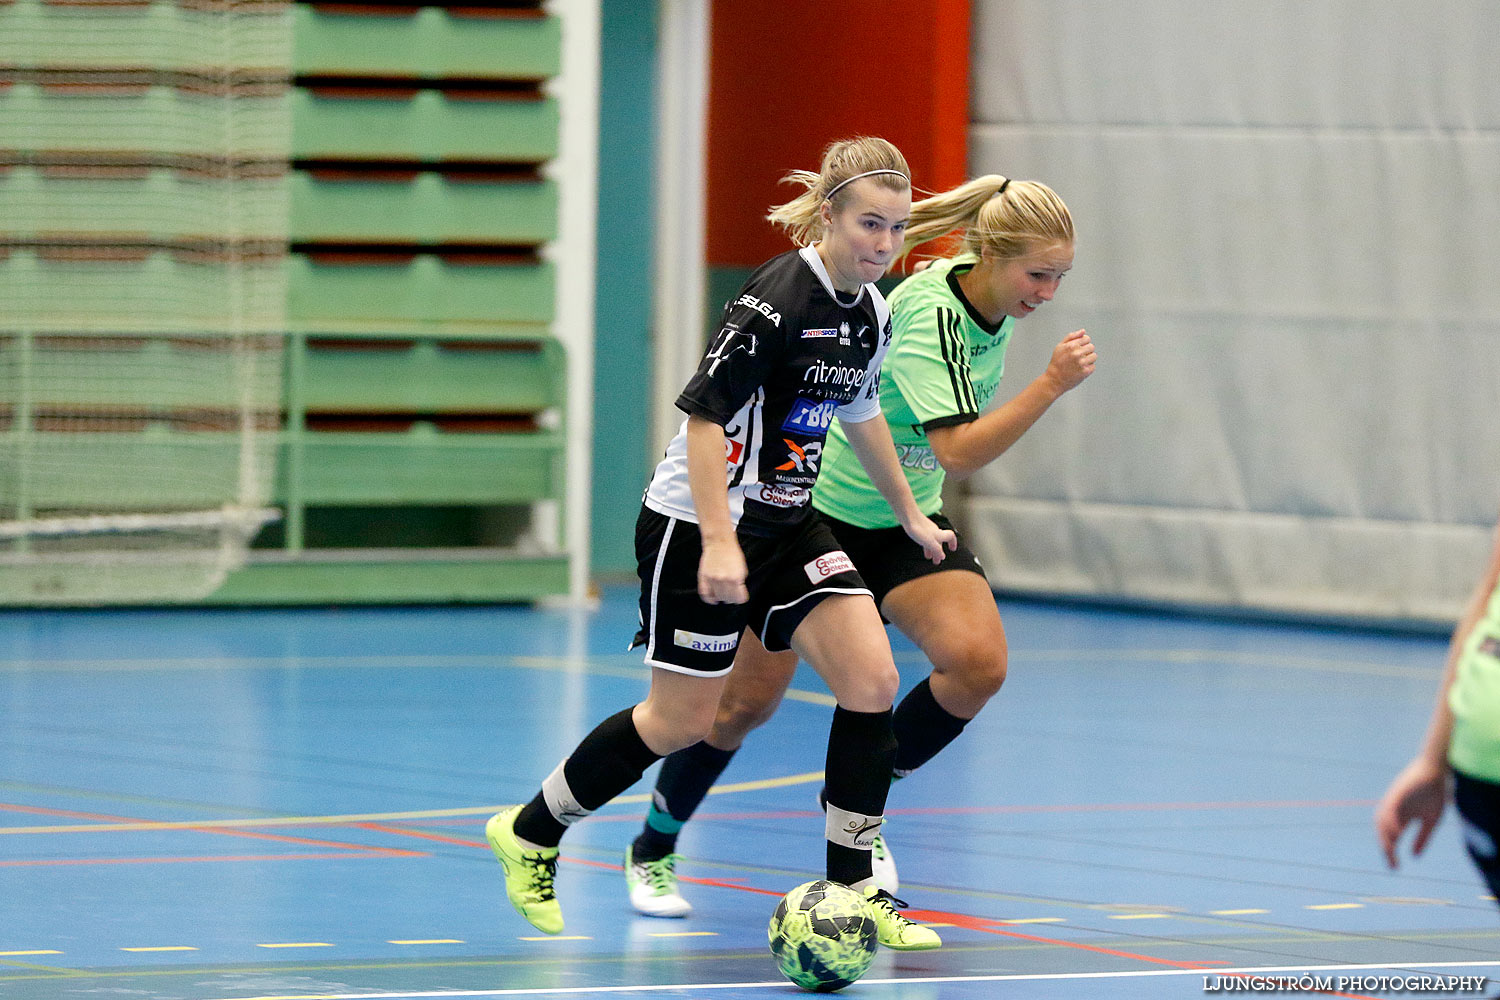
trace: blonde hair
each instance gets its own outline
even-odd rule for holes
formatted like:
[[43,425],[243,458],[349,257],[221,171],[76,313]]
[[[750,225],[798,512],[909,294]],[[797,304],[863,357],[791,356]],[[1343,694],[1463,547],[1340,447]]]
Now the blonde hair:
[[976,178],[952,189],[918,201],[912,207],[911,220],[904,237],[903,256],[918,245],[962,229],[961,253],[980,255],[986,250],[1001,260],[1024,256],[1038,248],[1075,242],[1072,216],[1062,199],[1045,184],[1035,181],[1015,181],[992,173]]
[[824,149],[819,173],[802,170],[791,171],[782,178],[782,183],[798,183],[807,190],[790,201],[772,208],[765,218],[784,229],[797,245],[806,246],[816,242],[822,233],[821,205],[830,199],[834,211],[838,211],[851,194],[848,182],[862,175],[870,175],[871,180],[893,191],[910,190],[910,170],[903,155],[892,143],[880,138],[863,136],[833,142]]

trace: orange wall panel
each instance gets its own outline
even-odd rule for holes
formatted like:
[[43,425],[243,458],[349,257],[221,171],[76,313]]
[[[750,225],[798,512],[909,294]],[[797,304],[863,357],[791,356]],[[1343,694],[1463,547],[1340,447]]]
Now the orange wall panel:
[[917,188],[940,191],[965,179],[967,152],[970,0],[714,0],[712,11],[707,167],[707,261],[710,267],[752,267],[789,247],[784,235],[763,219],[769,207],[795,196],[799,188],[777,182],[789,169],[817,169],[822,148],[835,139],[860,134],[883,136],[906,154]]

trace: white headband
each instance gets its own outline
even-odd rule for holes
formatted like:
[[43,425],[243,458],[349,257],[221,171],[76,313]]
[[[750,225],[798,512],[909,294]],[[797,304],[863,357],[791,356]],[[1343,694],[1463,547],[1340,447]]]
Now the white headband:
[[892,174],[903,177],[910,184],[910,179],[904,172],[894,169],[883,168],[864,172],[851,176],[833,187],[825,196],[825,200],[831,199],[836,192],[853,181],[869,176],[883,174]]

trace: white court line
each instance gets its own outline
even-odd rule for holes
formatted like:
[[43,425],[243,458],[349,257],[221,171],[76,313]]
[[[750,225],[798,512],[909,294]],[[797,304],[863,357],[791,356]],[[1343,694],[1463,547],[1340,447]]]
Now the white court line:
[[[1079,973],[1022,974],[978,976],[925,977],[859,980],[861,986],[1021,981],[1143,978],[1179,976],[1257,976],[1274,973],[1305,973],[1313,975],[1331,972],[1385,969],[1399,971],[1424,969],[1500,967],[1500,961],[1475,962],[1399,963],[1349,964],[1345,965],[1174,969]],[[663,990],[708,990],[768,988],[787,989],[788,983],[782,980],[770,982],[636,985],[526,989],[472,990],[348,994],[304,994],[225,998],[219,1000],[423,1000],[427,998],[593,995],[632,993]]]

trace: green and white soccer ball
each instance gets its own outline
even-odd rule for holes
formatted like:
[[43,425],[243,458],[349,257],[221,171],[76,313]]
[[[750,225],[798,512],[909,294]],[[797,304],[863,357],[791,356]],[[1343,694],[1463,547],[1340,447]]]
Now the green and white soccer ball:
[[789,892],[781,899],[770,921],[768,932],[770,948],[782,973],[800,988],[818,992],[832,992],[851,984],[866,972],[874,958],[877,946],[877,930],[874,912],[865,898],[846,885],[825,880],[803,883]]

